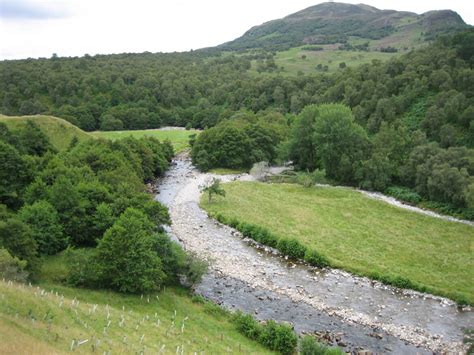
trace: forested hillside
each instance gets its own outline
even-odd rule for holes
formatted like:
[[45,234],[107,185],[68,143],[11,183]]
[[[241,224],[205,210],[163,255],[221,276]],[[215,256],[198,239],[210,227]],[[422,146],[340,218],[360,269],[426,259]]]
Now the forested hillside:
[[[108,130],[152,128],[170,124],[197,128],[216,127],[198,138],[192,154],[196,164],[205,169],[216,167],[249,167],[258,160],[292,159],[300,169],[324,169],[326,174],[337,182],[383,191],[395,185],[412,188],[423,198],[449,204],[449,210],[472,205],[472,188],[474,133],[474,87],[473,54],[474,30],[469,29],[453,35],[438,38],[433,44],[394,58],[384,63],[377,61],[355,67],[342,68],[333,74],[317,73],[310,75],[283,76],[273,69],[271,53],[264,54],[265,75],[256,75],[249,70],[255,55],[233,55],[213,51],[167,54],[129,54],[75,58],[56,58],[35,60],[5,61],[0,63],[1,111],[5,114],[21,114],[50,113],[76,124],[86,130]],[[338,102],[349,107],[346,133],[332,137],[325,137],[323,126],[320,137],[316,141],[314,120],[320,110],[304,107]],[[322,156],[315,151],[319,141],[327,145],[339,143],[336,157]],[[351,132],[353,128],[358,132],[355,137]]]
[[[293,160],[297,168],[311,172],[318,169],[335,182],[359,186],[371,190],[386,191],[412,203],[419,203],[423,198],[442,204],[430,206],[457,213],[466,218],[473,219],[474,163],[474,100],[473,42],[474,34],[472,30],[442,40],[426,48],[418,50],[384,64],[377,62],[354,69],[348,69],[326,78],[325,82],[307,83],[300,95],[292,97],[291,103],[299,102],[311,89],[315,89],[314,95],[306,98],[311,102],[319,104],[306,106],[295,120],[290,118],[290,138],[277,146],[281,158]],[[245,136],[245,127],[241,128],[241,134],[248,138],[241,145],[241,160],[236,159],[237,150],[223,143],[222,137],[230,131],[234,125],[233,120],[223,122],[198,138],[193,149],[193,159],[198,166],[210,168],[218,165],[230,168],[238,165],[248,167],[259,160],[251,157],[266,155],[271,158],[275,148],[265,149],[263,144],[252,145],[251,135]],[[275,135],[267,131],[267,140],[276,139]],[[225,161],[219,160],[221,156],[232,157]],[[324,106],[325,102],[341,102]],[[404,186],[408,189],[393,186]]]

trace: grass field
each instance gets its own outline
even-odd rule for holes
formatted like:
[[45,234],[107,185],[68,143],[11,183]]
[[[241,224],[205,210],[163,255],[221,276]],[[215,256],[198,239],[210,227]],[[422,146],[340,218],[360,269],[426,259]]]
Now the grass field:
[[248,171],[248,169],[237,169],[219,168],[215,168],[210,170],[209,169],[209,173],[219,175],[240,174],[249,172]]
[[105,138],[114,140],[124,138],[131,136],[138,138],[145,136],[155,137],[161,141],[168,139],[172,144],[174,148],[176,153],[178,153],[188,148],[189,146],[189,135],[200,133],[196,130],[162,130],[152,129],[150,130],[140,130],[118,131],[98,131],[90,133],[94,136]]
[[288,184],[270,184],[242,182],[234,182],[225,185],[226,198],[218,197],[214,202],[209,204],[206,198],[202,198],[201,205],[210,212],[218,212],[226,217],[265,227],[279,237],[297,238],[301,243],[318,251],[327,257],[334,266],[358,273],[368,275],[374,272],[384,275],[402,276],[412,281],[428,287],[435,292],[455,299],[461,297],[474,303],[474,228],[467,225],[442,220],[408,211],[367,197],[355,191],[339,188],[318,187],[306,189],[298,185]]
[[46,354],[65,353],[73,350],[80,353],[153,353],[179,354],[206,353],[271,353],[264,348],[240,334],[230,320],[230,315],[213,304],[193,301],[188,291],[180,288],[169,288],[157,294],[146,296],[123,295],[107,291],[95,291],[62,286],[53,280],[64,272],[62,256],[50,258],[46,263],[42,279],[38,287],[7,283],[0,280],[0,354]]
[[[325,45],[326,49],[322,51],[311,51],[303,50],[302,47],[295,47],[285,51],[277,52],[275,58],[275,63],[278,68],[283,67],[282,75],[296,75],[299,70],[306,74],[317,73],[316,67],[319,63],[323,66],[327,65],[330,73],[339,70],[339,64],[344,61],[347,66],[355,66],[366,63],[370,63],[375,59],[385,61],[395,56],[400,55],[400,53],[386,53],[375,51],[366,52],[362,51],[346,51],[329,48],[332,45]],[[252,61],[251,73],[257,74],[256,67],[256,61]],[[301,57],[305,55],[305,60]],[[264,74],[273,75],[271,74],[266,73]]]
[[91,135],[63,119],[51,116],[38,115],[32,116],[8,116],[0,115],[0,121],[6,124],[10,130],[14,131],[22,128],[26,124],[27,120],[32,120],[39,125],[41,129],[48,137],[51,143],[59,150],[63,150],[67,148],[75,135],[80,142],[91,138]]

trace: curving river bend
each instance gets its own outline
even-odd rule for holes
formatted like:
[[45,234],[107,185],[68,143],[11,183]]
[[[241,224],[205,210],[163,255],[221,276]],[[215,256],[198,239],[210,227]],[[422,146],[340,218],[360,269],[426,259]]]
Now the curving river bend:
[[[452,302],[443,298],[394,288],[338,270],[323,270],[289,262],[276,252],[245,239],[236,231],[209,218],[199,206],[200,187],[213,175],[201,173],[193,167],[186,154],[176,157],[171,168],[160,183],[156,199],[168,206],[172,222],[169,233],[181,242],[185,248],[210,261],[209,271],[195,291],[227,308],[254,314],[257,318],[291,322],[298,332],[317,333],[348,351],[368,350],[379,353],[419,354],[437,352],[466,352],[466,347],[463,343],[464,329],[474,327],[474,313],[469,309],[461,310]],[[223,181],[231,181],[237,177],[231,176],[220,176]]]

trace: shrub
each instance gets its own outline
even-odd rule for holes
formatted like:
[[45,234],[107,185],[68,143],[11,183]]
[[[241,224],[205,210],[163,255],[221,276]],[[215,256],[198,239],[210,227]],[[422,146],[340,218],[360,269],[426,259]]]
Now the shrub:
[[277,323],[273,320],[268,320],[265,324],[262,329],[262,331],[258,339],[260,343],[270,349],[275,350],[276,334]]
[[298,173],[296,180],[298,184],[306,188],[309,188],[313,186],[314,184],[313,180],[310,174],[308,173],[300,173],[299,175]]
[[274,343],[273,348],[283,354],[293,354],[297,345],[298,337],[290,326],[284,324],[280,324],[276,326],[275,335],[275,339]]
[[398,199],[406,202],[414,204],[418,204],[422,200],[420,195],[417,193],[413,191],[408,188],[396,186],[393,186],[386,189],[385,193]]
[[0,278],[4,278],[6,280],[17,282],[26,282],[28,278],[28,272],[25,271],[25,269],[27,262],[19,259],[10,255],[10,254],[6,249],[0,248]]
[[66,281],[70,286],[94,287],[98,285],[97,268],[94,256],[94,251],[91,249],[78,249],[68,248],[65,253],[68,269],[68,273]]
[[259,339],[262,333],[262,327],[255,318],[250,315],[243,313],[239,311],[234,316],[234,321],[236,325],[238,331],[245,335],[247,337],[254,340]]
[[336,347],[330,347],[324,344],[317,342],[316,339],[311,336],[306,336],[301,339],[300,346],[300,351],[301,355],[341,355],[345,353],[338,348]]
[[48,202],[43,200],[34,203],[31,205],[25,205],[19,212],[19,218],[30,227],[33,237],[37,243],[38,247],[38,252],[41,254],[53,255],[66,248],[69,239],[64,235],[58,214],[54,207]]
[[303,259],[305,255],[306,249],[306,247],[301,244],[295,239],[280,239],[277,244],[277,249],[280,251],[284,254],[294,259]]
[[153,231],[155,226],[142,211],[132,208],[128,208],[105,234],[99,242],[97,249],[97,264],[100,281],[104,286],[112,288],[121,292],[132,293],[147,293],[157,290],[166,278],[161,259],[158,254],[158,237]]
[[329,262],[325,257],[314,250],[307,249],[304,256],[304,260],[310,264],[314,266],[323,267],[329,266]]
[[282,354],[293,354],[296,348],[297,344],[297,336],[289,325],[281,324],[277,324],[274,320],[269,320],[263,327],[263,329],[260,335],[259,340],[263,345]]

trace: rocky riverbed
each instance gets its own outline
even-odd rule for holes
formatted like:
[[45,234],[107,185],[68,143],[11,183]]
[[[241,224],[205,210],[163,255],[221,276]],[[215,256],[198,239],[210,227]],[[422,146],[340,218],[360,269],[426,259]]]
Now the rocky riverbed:
[[[263,247],[243,238],[240,233],[209,218],[199,207],[200,188],[213,176],[196,171],[186,155],[181,155],[174,161],[174,165],[160,184],[160,192],[156,198],[169,207],[172,224],[170,232],[187,249],[210,261],[210,269],[200,285],[196,286],[196,291],[230,309],[238,309],[255,314],[257,318],[291,322],[298,332],[315,333],[327,341],[354,352],[365,350],[381,353],[467,352],[463,343],[464,329],[474,327],[474,313],[469,309],[460,310],[453,302],[443,298],[411,291],[400,290],[338,270],[313,268],[306,265],[290,262],[270,248]],[[225,181],[252,179],[248,175],[219,177]]]

